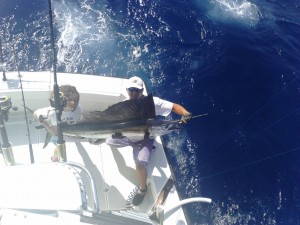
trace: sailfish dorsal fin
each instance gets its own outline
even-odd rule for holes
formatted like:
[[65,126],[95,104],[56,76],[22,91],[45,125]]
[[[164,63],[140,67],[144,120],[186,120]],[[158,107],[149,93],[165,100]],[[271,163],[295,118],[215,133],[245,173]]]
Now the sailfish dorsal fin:
[[145,120],[156,117],[155,112],[155,108],[152,94],[149,95],[144,97],[140,99],[136,99],[126,100],[115,104],[107,108],[106,110],[102,111],[95,111],[90,113],[90,116],[83,121],[81,122],[87,122],[91,120],[94,122],[109,122],[116,121],[141,120]]

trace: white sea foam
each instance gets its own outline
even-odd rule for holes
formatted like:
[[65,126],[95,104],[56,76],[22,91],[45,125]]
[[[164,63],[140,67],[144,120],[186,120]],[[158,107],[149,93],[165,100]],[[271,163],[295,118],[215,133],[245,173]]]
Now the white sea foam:
[[240,1],[238,0],[216,0],[216,2],[224,13],[230,17],[241,23],[246,24],[251,26],[255,26],[259,21],[261,17],[261,14],[259,8],[255,4],[245,0]]
[[[243,203],[234,201],[236,200],[229,198],[224,202],[212,202],[210,210],[210,214],[215,225],[234,224],[266,224],[275,225],[276,223],[274,214],[270,213],[267,206],[263,205],[263,200],[256,198],[250,201],[254,203],[251,212],[244,208]],[[200,208],[199,206],[199,210],[201,210]]]
[[246,0],[209,0],[208,6],[204,6],[203,3],[197,2],[200,0],[196,0],[195,3],[198,6],[202,8],[205,7],[209,15],[216,20],[231,23],[241,24],[243,25],[254,26],[260,21],[261,17],[261,13],[258,6],[251,2]]
[[60,36],[58,38],[58,46],[57,59],[59,64],[63,63],[66,64],[70,63],[73,64],[79,59],[82,53],[82,49],[88,42],[88,45],[92,45],[93,41],[100,43],[107,33],[107,25],[105,17],[101,12],[92,8],[91,5],[94,2],[85,1],[81,2],[79,6],[67,1],[63,1],[54,5],[54,18],[55,26],[58,28]]

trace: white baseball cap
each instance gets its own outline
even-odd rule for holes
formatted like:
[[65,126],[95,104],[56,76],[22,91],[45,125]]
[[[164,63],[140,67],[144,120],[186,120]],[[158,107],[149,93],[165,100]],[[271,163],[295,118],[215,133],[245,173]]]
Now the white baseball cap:
[[141,78],[140,78],[136,76],[132,77],[128,80],[126,88],[128,89],[131,88],[136,88],[140,90],[142,90],[144,86],[144,84]]

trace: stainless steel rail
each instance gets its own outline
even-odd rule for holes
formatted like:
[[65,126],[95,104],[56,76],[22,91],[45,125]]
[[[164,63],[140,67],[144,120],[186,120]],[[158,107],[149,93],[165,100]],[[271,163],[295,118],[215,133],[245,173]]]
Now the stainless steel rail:
[[99,212],[100,210],[98,198],[96,186],[93,178],[91,174],[88,169],[84,166],[78,163],[74,162],[63,162],[66,164],[80,169],[85,172],[89,179],[90,184],[94,202],[94,208],[96,212]]

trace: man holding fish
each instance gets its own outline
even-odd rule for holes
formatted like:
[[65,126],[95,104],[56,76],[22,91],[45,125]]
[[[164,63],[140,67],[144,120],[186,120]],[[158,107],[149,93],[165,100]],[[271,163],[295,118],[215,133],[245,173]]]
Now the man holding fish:
[[[149,158],[153,148],[154,139],[150,137],[145,136],[143,140],[134,140],[127,137],[120,139],[114,138],[108,139],[106,143],[109,145],[117,147],[132,146],[133,150],[133,154],[136,165],[136,174],[139,182],[139,186],[133,191],[135,192],[132,200],[132,204],[136,206],[141,204],[143,200],[147,190],[147,172],[146,167],[148,163]],[[154,104],[155,108],[155,116],[168,116],[172,111],[177,114],[182,116],[179,123],[186,123],[192,118],[192,114],[189,112],[181,105],[164,100],[157,97],[153,97]],[[143,94],[144,87],[144,83],[141,78],[134,76],[129,79],[126,87],[128,95],[130,100],[137,99],[142,99],[146,97]]]

